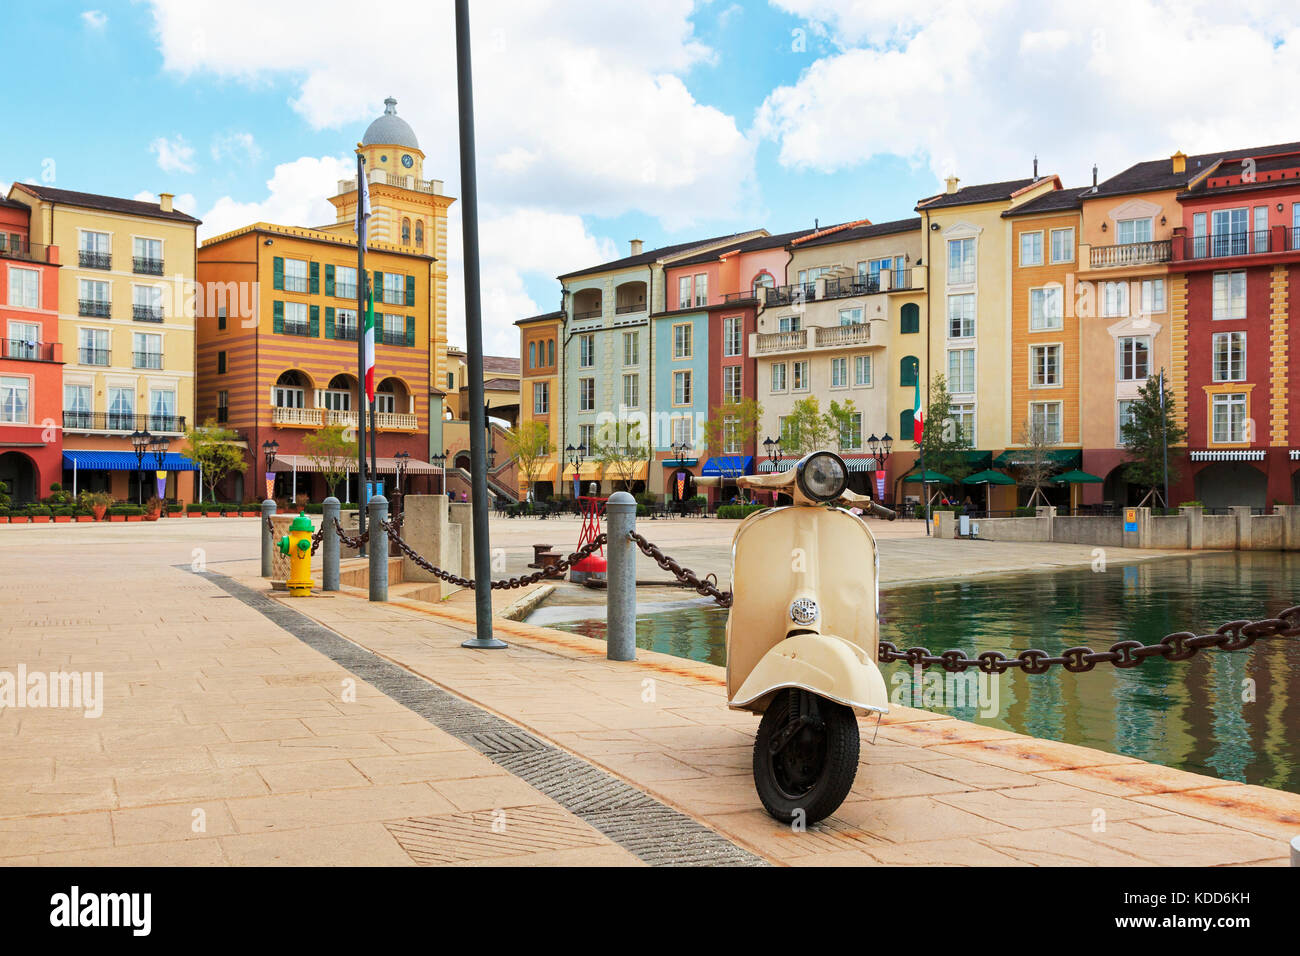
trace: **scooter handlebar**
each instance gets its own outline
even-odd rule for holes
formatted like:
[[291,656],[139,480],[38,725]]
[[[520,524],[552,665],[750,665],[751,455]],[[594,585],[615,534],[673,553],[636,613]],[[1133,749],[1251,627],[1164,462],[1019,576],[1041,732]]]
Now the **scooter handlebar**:
[[873,501],[867,507],[877,516],[891,521],[897,518],[896,512]]
[[721,476],[711,476],[709,477],[701,477],[695,478],[694,482],[697,487],[721,487]]

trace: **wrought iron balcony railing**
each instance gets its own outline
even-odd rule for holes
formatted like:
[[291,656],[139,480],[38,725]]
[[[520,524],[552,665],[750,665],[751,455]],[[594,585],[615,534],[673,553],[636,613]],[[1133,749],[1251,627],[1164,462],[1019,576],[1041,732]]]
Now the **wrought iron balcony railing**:
[[163,368],[163,356],[161,352],[145,351],[135,351],[133,354],[133,367],[137,369],[146,369],[159,370]]
[[163,274],[163,259],[144,257],[133,257],[133,272],[137,274],[142,274],[160,276]]
[[158,434],[162,433],[181,434],[187,429],[185,416],[128,413],[124,412],[95,412],[71,410],[63,410],[63,426],[65,430],[86,431],[133,432],[139,430]]
[[79,267],[84,268],[107,270],[112,270],[112,254],[82,249],[79,252]]
[[54,343],[35,342],[11,339],[4,339],[0,341],[0,346],[3,350],[0,357],[11,359],[33,361],[54,361]]
[[106,366],[110,364],[110,349],[84,348],[79,348],[79,362],[83,365]]
[[161,323],[164,321],[163,311],[161,307],[137,304],[133,306],[133,320],[146,322]]
[[85,317],[98,317],[107,318],[111,316],[111,302],[107,300],[95,299],[78,299],[78,315]]

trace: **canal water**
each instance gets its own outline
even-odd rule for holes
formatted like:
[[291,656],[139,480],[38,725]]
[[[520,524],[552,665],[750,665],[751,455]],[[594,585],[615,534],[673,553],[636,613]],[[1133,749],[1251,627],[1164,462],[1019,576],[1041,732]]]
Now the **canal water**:
[[[996,696],[980,701],[933,701],[926,709],[1034,736],[1077,744],[1215,777],[1300,792],[1300,639],[1271,639],[1240,652],[1202,652],[1184,663],[1153,660],[1127,671],[1100,664],[1093,672],[1076,675],[1057,670],[1042,676],[1009,673],[997,681]],[[1054,654],[1077,644],[1101,650],[1117,641],[1133,639],[1150,644],[1175,631],[1206,633],[1229,620],[1265,618],[1300,601],[1300,554],[1236,552],[1187,558],[1166,558],[1101,570],[1075,569],[895,587],[881,592],[882,638],[902,647],[923,645],[935,653],[955,647],[971,655],[990,649],[1010,654],[1032,647]],[[637,646],[685,658],[725,664],[725,611],[707,602],[695,600],[639,607]],[[542,607],[528,621],[604,639],[603,607]],[[906,664],[883,665],[886,682],[896,702],[918,705]]]

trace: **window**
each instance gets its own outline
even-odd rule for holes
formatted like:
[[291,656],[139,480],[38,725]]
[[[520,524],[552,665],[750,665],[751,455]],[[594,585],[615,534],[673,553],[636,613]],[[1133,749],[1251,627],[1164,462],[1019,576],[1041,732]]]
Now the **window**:
[[708,278],[707,274],[699,274],[695,276],[695,306],[703,306],[707,305],[708,293]]
[[738,356],[742,354],[742,318],[737,316],[723,318],[723,355],[727,357]]
[[1102,287],[1102,316],[1107,317],[1125,317],[1129,315],[1129,305],[1128,298],[1129,290],[1127,282],[1105,282]]
[[691,306],[691,276],[683,276],[679,278],[679,287],[678,308],[685,309]]
[[839,323],[841,326],[852,325],[860,325],[863,321],[863,313],[860,307],[839,309]]
[[579,411],[593,411],[595,408],[595,379],[587,377],[579,379]]
[[673,325],[673,359],[683,359],[692,357],[692,326],[688,324]]
[[1127,336],[1119,338],[1120,360],[1119,380],[1124,381],[1145,381],[1149,374],[1150,337],[1146,336]]
[[547,367],[555,365],[554,350],[554,339],[547,339]]
[[948,264],[947,281],[949,285],[960,284],[974,283],[976,275],[975,238],[948,240]]
[[1052,229],[1050,233],[1051,249],[1051,263],[1065,263],[1074,261],[1075,251],[1075,231],[1073,227]]
[[801,316],[795,315],[790,316],[783,316],[778,319],[778,331],[783,332],[801,331],[802,326]]
[[[968,403],[950,405],[950,419],[953,423],[956,434],[962,438],[968,445],[975,446],[975,405]],[[904,414],[913,414],[905,410]]]
[[6,377],[0,377],[0,422],[11,424],[27,424],[29,419],[29,397],[31,380],[26,377]]
[[111,269],[110,235],[104,232],[86,231],[81,231],[79,238],[79,266],[83,268]]
[[1117,423],[1116,446],[1123,446],[1125,442],[1123,436],[1123,429],[1125,425],[1133,420],[1138,402],[1137,400],[1120,400],[1117,404]]
[[813,283],[824,274],[830,271],[829,266],[819,266],[814,268],[799,270],[798,274],[798,284],[802,286]]
[[975,294],[970,294],[948,296],[948,337],[953,338],[964,338],[975,337]]
[[1246,441],[1245,428],[1247,405],[1247,395],[1243,392],[1212,395],[1212,442],[1217,443],[1242,443]]
[[694,448],[694,433],[693,422],[690,417],[675,417],[671,421],[672,442],[675,444]]
[[774,363],[771,367],[771,392],[782,392],[786,391],[787,385],[787,377],[786,375],[787,367],[785,363]]
[[323,392],[322,397],[323,407],[330,411],[339,412],[350,411],[351,391],[343,389],[328,389]]
[[1229,332],[1213,334],[1213,382],[1241,381],[1245,381],[1245,356],[1246,332]]
[[623,365],[627,367],[639,365],[639,332],[635,331],[631,331],[622,333],[623,347]]
[[162,252],[162,240],[137,237],[133,237],[133,272],[143,274],[161,275],[163,271]]
[[1041,266],[1043,262],[1043,231],[1034,231],[1032,232],[1022,232],[1020,236],[1020,259],[1019,263],[1021,267],[1034,266]]
[[401,224],[401,242],[405,245],[410,244],[411,236],[411,226],[410,219],[403,217]]
[[163,289],[153,286],[138,286],[133,286],[133,318],[138,321],[163,321],[163,308],[162,303]]
[[[305,392],[304,388],[289,384],[277,384],[275,388],[275,406],[282,408],[304,408]],[[293,373],[288,373],[281,378],[295,379]]]
[[534,342],[529,344],[529,354],[528,365],[530,369],[536,368],[537,348],[537,344]]
[[335,338],[356,341],[358,332],[357,312],[352,309],[337,309],[335,315]]
[[405,305],[407,301],[405,275],[396,273],[383,273],[383,286],[382,297],[385,304]]
[[742,450],[739,435],[740,423],[738,418],[730,417],[723,420],[723,450],[725,454],[739,454]]
[[1153,241],[1153,220],[1149,217],[1132,219],[1118,220],[1116,224],[1117,228],[1116,233],[1118,244],[1129,244]]
[[1062,404],[1058,402],[1035,402],[1030,404],[1030,421],[1031,435],[1034,440],[1049,443],[1058,443],[1062,440],[1061,413]]
[[792,363],[793,381],[793,391],[807,391],[810,386],[808,371],[808,360],[800,360]]
[[218,308],[217,316],[218,324],[218,330],[225,330],[227,327],[227,311],[226,307],[222,306]]
[[9,320],[7,332],[9,357],[23,359],[37,359],[39,355],[39,349],[41,330],[39,324],[33,323]]
[[1214,210],[1211,214],[1211,243],[1214,256],[1240,255],[1247,251],[1248,210],[1245,206],[1240,208]]
[[[29,308],[39,308],[39,274],[37,270],[16,267],[10,266],[8,272],[8,305]],[[107,288],[108,283],[99,283]]]
[[297,302],[284,302],[284,318],[283,329],[285,333],[303,335],[308,335],[310,331],[310,326],[308,318],[308,308],[305,303]]
[[870,386],[872,383],[872,360],[870,355],[861,355],[855,357],[855,369],[854,382],[855,386]]
[[79,364],[88,365],[107,366],[109,362],[109,334],[108,330],[90,329],[80,329],[79,334]]
[[378,414],[394,414],[396,406],[394,393],[390,392],[377,391],[375,397],[375,412]]
[[84,316],[111,317],[110,282],[101,280],[78,279],[78,314]]
[[1060,384],[1060,346],[1056,345],[1031,346],[1031,386],[1038,387],[1056,386]]
[[1146,315],[1165,311],[1165,279],[1160,279],[1142,280],[1141,289],[1141,313]]
[[133,336],[133,367],[139,369],[161,369],[163,365],[162,336],[154,333],[143,333],[135,332]]
[[971,393],[975,392],[975,349],[961,349],[948,351],[948,379],[947,384],[950,393],[958,394]]
[[134,407],[135,392],[133,387],[109,387],[108,392],[108,408],[107,427],[112,430],[135,430]]
[[798,437],[795,433],[791,422],[789,416],[778,416],[778,431],[780,438],[781,444],[788,448],[798,447]]
[[689,405],[692,401],[692,374],[690,370],[680,370],[673,373],[673,404],[678,405]]
[[227,390],[218,390],[216,403],[217,419],[218,423],[225,423],[229,421],[229,402]]
[[357,296],[357,271],[355,267],[335,266],[335,274],[334,295],[337,297],[355,300]]
[[417,220],[415,224],[415,242],[418,247],[422,247],[424,243],[424,225],[421,220]]
[[853,450],[862,448],[862,413],[852,413],[847,422],[843,423],[838,436],[840,450]]
[[64,414],[65,426],[89,428],[92,420],[91,389],[90,385],[80,385],[70,384],[64,386]]
[[723,403],[738,403],[742,397],[742,370],[740,366],[732,365],[723,367],[722,394]]
[[594,450],[594,425],[588,424],[579,425],[579,443],[585,450],[585,454],[592,454]]
[[1050,286],[1030,290],[1030,331],[1060,330],[1063,326],[1063,294],[1060,286]]
[[843,388],[848,386],[848,367],[847,358],[839,357],[831,359],[831,388]]
[[900,330],[901,334],[914,334],[919,333],[919,325],[920,313],[919,306],[915,303],[908,303],[903,305],[900,311]]
[[579,337],[580,368],[590,368],[594,367],[595,336],[591,334],[586,334]]
[[752,290],[754,298],[760,298],[761,294],[759,290],[772,288],[776,287],[774,277],[769,273],[763,272],[755,277],[752,286]]
[[148,427],[156,431],[174,431],[176,426],[175,419],[175,391],[171,389],[149,389],[149,412],[150,416]]
[[1255,252],[1269,252],[1268,219],[1268,207],[1264,205],[1254,206],[1253,214],[1254,216],[1252,229],[1254,234],[1251,241],[1251,249]]
[[284,290],[294,292],[305,293],[309,290],[308,264],[306,260],[284,258]]
[[1213,277],[1213,310],[1212,319],[1243,319],[1246,315],[1246,273],[1242,271],[1215,273]]
[[406,317],[400,314],[384,313],[382,321],[382,342],[386,344],[393,344],[404,345],[406,340]]
[[227,353],[224,349],[217,352],[217,370],[218,374],[225,374],[227,370]]
[[919,378],[919,359],[915,356],[905,356],[900,361],[900,386],[907,387],[915,386],[918,382]]
[[549,413],[549,382],[540,382],[533,384],[534,414],[540,415]]
[[624,407],[634,409],[639,407],[639,374],[626,374],[622,376],[623,392],[623,403]]

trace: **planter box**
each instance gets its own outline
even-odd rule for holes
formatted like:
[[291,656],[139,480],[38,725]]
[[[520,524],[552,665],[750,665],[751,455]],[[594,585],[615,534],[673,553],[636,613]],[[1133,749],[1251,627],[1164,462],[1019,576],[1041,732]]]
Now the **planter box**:
[[201,511],[189,511],[184,513],[187,518],[200,518],[205,516]]
[[138,522],[143,520],[144,516],[142,515],[128,515],[124,517],[126,517],[129,522]]
[[73,518],[72,516],[64,515],[60,515],[58,516],[54,516],[53,519],[55,523],[68,523],[72,522]]
[[28,523],[29,521],[28,516],[11,516],[8,521],[13,524],[19,524]]
[[51,516],[41,515],[34,515],[29,517],[32,523],[50,523],[51,520]]
[[120,515],[109,515],[108,517],[110,522],[125,522],[127,516],[118,514]]
[[255,511],[244,511],[240,512],[240,516],[246,518],[251,517],[255,518],[259,516],[259,512]]
[[78,515],[75,520],[79,523],[89,522],[93,522],[96,520],[93,515]]
[[9,516],[0,516],[0,524],[5,524],[9,523]]

